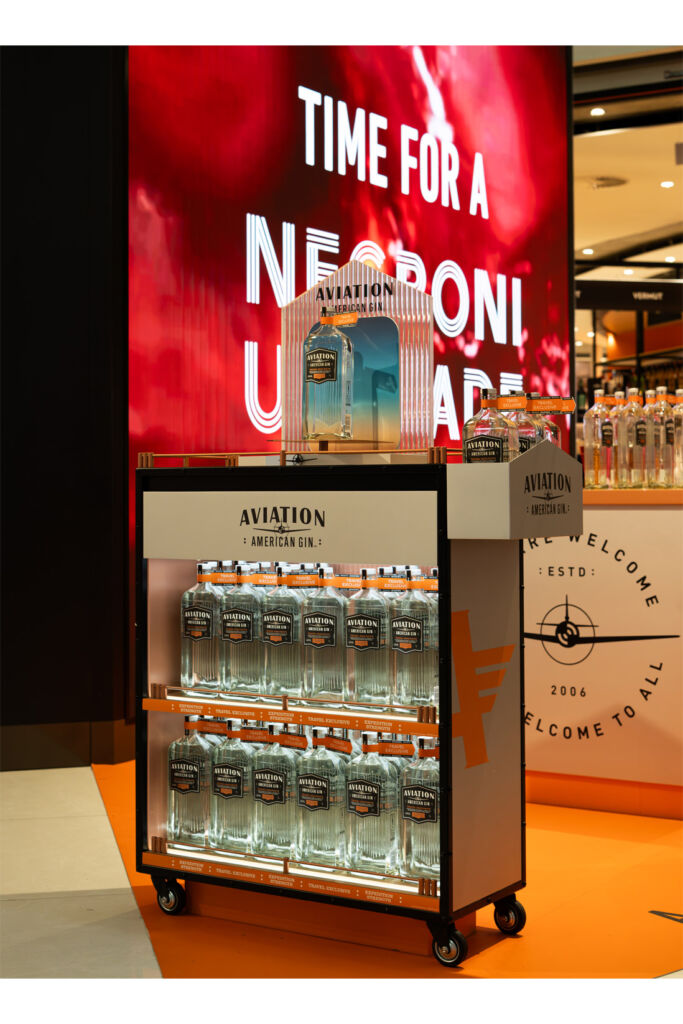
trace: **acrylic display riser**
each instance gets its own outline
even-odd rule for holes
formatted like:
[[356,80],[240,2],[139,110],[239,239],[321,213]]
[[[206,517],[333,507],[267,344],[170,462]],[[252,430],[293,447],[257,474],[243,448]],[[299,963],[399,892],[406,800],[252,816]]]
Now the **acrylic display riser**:
[[[280,467],[143,469],[137,471],[137,617],[136,848],[137,870],[151,874],[162,911],[174,915],[185,907],[185,880],[420,919],[430,927],[435,957],[445,966],[457,966],[467,954],[467,941],[454,923],[493,903],[495,923],[503,933],[515,934],[524,926],[525,912],[515,895],[525,884],[523,572],[521,538],[578,535],[582,528],[582,483],[579,463],[547,442],[505,465],[342,465],[307,464]],[[391,876],[378,876],[169,844],[166,839],[167,791],[166,749],[181,731],[186,714],[398,734],[438,739],[440,750],[440,877],[437,883]],[[179,600],[191,582],[196,560],[205,557],[325,562],[348,565],[414,564],[439,568],[439,713],[373,712],[361,707],[316,708],[295,699],[255,703],[227,695],[179,690]],[[305,531],[264,533],[242,512],[257,507],[292,506],[319,511]]]

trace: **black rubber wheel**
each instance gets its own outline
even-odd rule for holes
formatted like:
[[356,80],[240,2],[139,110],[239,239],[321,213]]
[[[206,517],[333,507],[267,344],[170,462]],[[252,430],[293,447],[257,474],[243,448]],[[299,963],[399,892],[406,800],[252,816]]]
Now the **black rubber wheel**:
[[449,943],[447,947],[433,939],[433,952],[436,959],[443,965],[450,968],[456,967],[466,958],[468,951],[467,941],[462,933],[453,928],[449,933]]
[[514,935],[520,932],[526,923],[526,913],[522,904],[515,897],[510,897],[495,904],[494,913],[494,921],[497,927],[503,934],[510,935]]
[[184,911],[186,903],[186,896],[184,888],[176,881],[165,882],[165,890],[157,893],[158,905],[163,912],[168,915],[178,915]]

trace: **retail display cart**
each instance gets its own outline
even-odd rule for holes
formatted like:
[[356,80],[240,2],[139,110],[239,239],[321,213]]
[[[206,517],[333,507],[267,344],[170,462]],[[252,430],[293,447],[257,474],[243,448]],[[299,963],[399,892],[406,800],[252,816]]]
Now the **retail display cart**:
[[[514,934],[525,924],[524,909],[514,894],[526,884],[525,866],[522,597],[523,577],[521,538],[577,535],[582,525],[581,471],[578,463],[546,441],[509,464],[446,465],[432,454],[421,463],[391,464],[391,456],[377,456],[377,465],[347,465],[341,456],[318,457],[295,466],[237,465],[234,457],[222,468],[142,468],[137,472],[137,870],[151,874],[162,910],[173,915],[183,909],[185,879],[423,919],[432,933],[434,955],[446,966],[456,966],[467,954],[467,943],[454,922],[480,907],[493,903],[496,924],[503,933]],[[182,730],[183,717],[193,715],[403,735],[438,738],[440,750],[440,876],[438,881],[370,874],[171,843],[167,837],[167,749]],[[179,598],[192,582],[196,561],[210,557],[256,560],[325,561],[353,574],[363,565],[408,564],[438,567],[439,695],[434,707],[372,711],[348,702],[336,708],[292,697],[256,702],[228,693],[180,689]],[[305,529],[257,530],[250,509],[306,508]]]

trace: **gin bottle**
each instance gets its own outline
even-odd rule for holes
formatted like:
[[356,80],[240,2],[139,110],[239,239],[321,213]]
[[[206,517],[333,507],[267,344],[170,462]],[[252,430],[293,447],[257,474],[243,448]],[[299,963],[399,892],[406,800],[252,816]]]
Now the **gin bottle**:
[[234,849],[245,852],[249,849],[251,840],[252,807],[251,790],[252,751],[239,738],[239,722],[228,721],[228,734],[212,751],[211,782],[211,813],[209,839],[211,846],[223,849]]
[[607,488],[609,481],[609,474],[611,463],[612,439],[612,426],[609,420],[603,390],[595,390],[595,403],[586,413],[583,421],[584,439],[584,484],[586,488]]
[[168,750],[168,811],[167,838],[169,842],[205,845],[209,811],[209,793],[213,744],[193,726],[197,725],[186,719],[184,735],[170,744]]
[[323,307],[319,326],[311,330],[304,343],[303,362],[303,436],[305,440],[320,439],[349,439],[353,437],[352,420],[354,360],[352,341],[337,325],[337,318]]
[[397,698],[403,705],[432,705],[435,698],[434,688],[435,684],[432,654],[433,640],[431,633],[435,618],[432,605],[422,590],[413,585],[420,581],[413,581],[411,570],[406,570],[406,590],[395,597],[391,607],[391,625],[390,630]]
[[217,649],[217,615],[218,591],[208,578],[217,571],[218,562],[197,563],[197,583],[183,594],[181,601],[181,686],[185,689],[201,688],[206,689],[217,689],[219,685]]
[[673,413],[674,429],[674,487],[683,487],[683,388],[676,389],[675,396],[675,404]]
[[270,741],[254,754],[252,781],[253,791],[253,851],[270,857],[289,858],[295,856],[296,836],[296,756],[292,748],[280,745],[273,725],[269,725],[268,732]]
[[[654,401],[649,401],[646,408],[648,448],[648,487],[671,487],[673,483],[674,423],[673,411],[667,400],[667,386],[657,386]],[[647,392],[647,396],[651,398],[651,392]]]
[[507,420],[516,427],[518,438],[519,455],[523,453],[543,439],[537,423],[527,412],[527,397],[523,391],[513,391],[508,395],[499,397],[497,405],[498,410],[504,414]]
[[608,408],[609,418],[612,425],[612,455],[610,467],[610,471],[609,486],[613,488],[618,487],[619,444],[620,436],[619,426],[626,403],[625,396],[625,392],[618,390],[613,395],[611,401],[608,401]]
[[646,473],[646,451],[647,429],[642,407],[642,401],[637,388],[628,388],[627,400],[617,421],[617,487],[622,488],[640,488],[645,485]]
[[361,588],[349,599],[345,620],[345,643],[349,653],[353,700],[358,703],[368,703],[375,710],[394,701],[394,693],[389,635],[389,605],[383,594],[378,590],[375,579],[365,567],[361,572]]
[[420,738],[417,756],[404,768],[401,779],[400,809],[401,817],[401,874],[411,877],[440,878],[440,780],[439,763],[432,750],[426,749],[424,739]]
[[[363,752],[351,760],[346,767],[347,864],[352,869],[390,875],[397,874],[397,851],[398,789],[395,769],[375,751]],[[368,745],[368,734],[362,734],[363,747]]]
[[477,414],[465,423],[463,430],[463,463],[493,462],[497,463],[510,461],[520,454],[516,428],[497,409],[497,391],[493,389],[482,389],[481,409]]
[[334,587],[326,583],[324,571],[321,567],[318,571],[318,586],[309,593],[302,605],[302,632],[305,662],[304,692],[306,696],[325,700],[333,706],[340,707],[345,697],[346,681],[346,650],[344,646],[344,615],[347,602]]
[[253,695],[261,693],[264,682],[264,651],[261,639],[261,613],[263,600],[262,596],[243,574],[243,567],[239,565],[235,568],[236,582],[234,587],[225,589],[219,600],[220,643],[219,660],[221,690]]
[[262,634],[265,651],[265,689],[267,694],[274,696],[301,696],[303,678],[302,646],[300,640],[302,599],[298,590],[289,588],[281,566],[277,567],[277,585],[265,593],[262,618]]
[[318,729],[313,729],[313,746],[310,753],[300,758],[297,765],[298,838],[297,856],[302,861],[333,866],[344,866],[345,780],[344,764],[339,755],[328,749]]

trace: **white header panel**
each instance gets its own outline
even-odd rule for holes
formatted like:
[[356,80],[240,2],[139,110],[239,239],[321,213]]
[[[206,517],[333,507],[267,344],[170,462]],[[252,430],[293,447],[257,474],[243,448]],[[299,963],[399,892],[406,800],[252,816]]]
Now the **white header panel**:
[[376,564],[413,563],[422,565],[437,564],[437,496],[435,491],[368,491],[215,491],[145,492],[144,497],[143,557],[147,558],[224,559],[343,562]]

